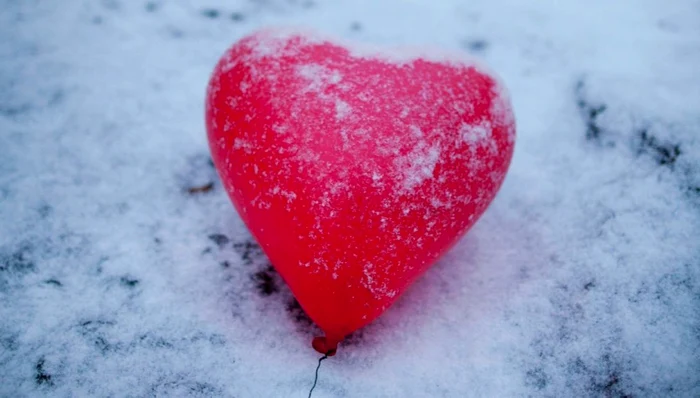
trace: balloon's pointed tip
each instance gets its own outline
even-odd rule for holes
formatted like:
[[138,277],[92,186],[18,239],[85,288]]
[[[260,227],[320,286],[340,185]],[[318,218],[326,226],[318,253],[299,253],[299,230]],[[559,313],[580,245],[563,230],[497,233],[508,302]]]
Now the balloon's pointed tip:
[[318,336],[313,339],[312,343],[312,347],[318,352],[325,355],[329,356],[333,356],[336,354],[338,342],[325,338],[327,337],[322,337]]

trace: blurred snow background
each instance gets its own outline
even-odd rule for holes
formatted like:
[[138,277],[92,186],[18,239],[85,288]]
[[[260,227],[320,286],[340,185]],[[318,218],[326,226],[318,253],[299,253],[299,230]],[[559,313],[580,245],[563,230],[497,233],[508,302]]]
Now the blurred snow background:
[[497,199],[471,232],[385,315],[342,345],[337,356],[324,362],[314,397],[503,397],[536,396],[617,397],[700,396],[700,90],[700,1],[615,1],[303,0],[173,1],[79,0],[69,1],[0,1],[0,396],[165,396],[306,397],[318,358],[309,341],[317,333],[250,238],[210,166],[203,121],[203,96],[209,74],[221,53],[238,38],[265,24],[303,25],[350,39],[385,45],[424,45],[474,53],[500,74],[511,92],[518,124],[518,140],[511,170]]

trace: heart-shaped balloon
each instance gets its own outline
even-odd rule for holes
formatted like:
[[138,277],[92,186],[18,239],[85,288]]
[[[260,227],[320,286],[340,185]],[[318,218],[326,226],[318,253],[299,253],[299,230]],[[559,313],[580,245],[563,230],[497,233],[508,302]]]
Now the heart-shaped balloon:
[[494,198],[506,174],[514,148],[515,125],[508,96],[494,76],[472,60],[460,55],[400,53],[352,46],[302,31],[263,30],[242,39],[227,51],[215,67],[206,96],[206,121],[210,147],[219,175],[240,216],[311,319],[326,333],[325,338],[315,338],[313,346],[322,353],[334,353],[338,343],[347,335],[378,317],[423,273],[473,225]]

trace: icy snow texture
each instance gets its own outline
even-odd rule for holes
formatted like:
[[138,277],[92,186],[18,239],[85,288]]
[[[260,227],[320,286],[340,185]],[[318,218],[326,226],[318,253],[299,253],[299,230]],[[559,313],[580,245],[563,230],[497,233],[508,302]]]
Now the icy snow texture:
[[697,2],[610,1],[564,2],[385,0],[227,2],[220,8],[198,2],[133,2],[106,0],[61,2],[6,2],[0,9],[0,331],[0,396],[307,396],[318,355],[308,347],[314,332],[244,230],[209,164],[202,117],[204,89],[214,63],[231,42],[263,24],[301,24],[378,45],[426,45],[478,53],[502,77],[510,91],[518,124],[518,141],[510,173],[493,205],[459,245],[379,320],[341,346],[338,356],[324,362],[314,397],[535,396],[700,396],[700,115],[700,74],[700,9]]

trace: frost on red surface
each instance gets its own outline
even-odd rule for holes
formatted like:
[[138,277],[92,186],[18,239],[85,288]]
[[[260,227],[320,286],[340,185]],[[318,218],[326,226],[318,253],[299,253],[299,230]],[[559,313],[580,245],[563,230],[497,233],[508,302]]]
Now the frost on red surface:
[[225,53],[215,69],[208,88],[206,112],[210,146],[222,180],[239,213],[312,319],[324,330],[331,346],[381,314],[399,295],[474,224],[492,200],[505,177],[515,142],[515,125],[507,94],[498,82],[468,57],[437,58],[417,54],[412,57],[359,50],[303,32],[265,30],[244,38]]

